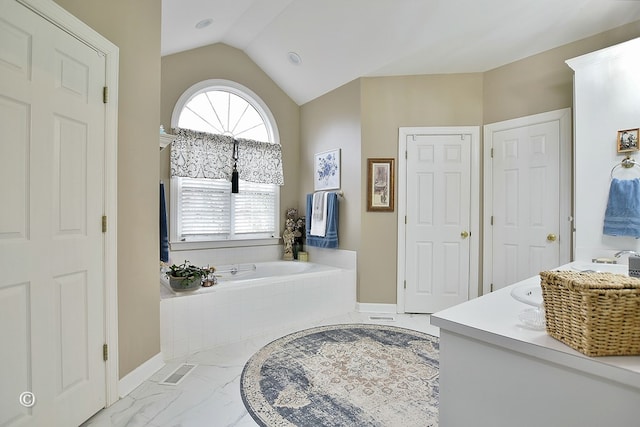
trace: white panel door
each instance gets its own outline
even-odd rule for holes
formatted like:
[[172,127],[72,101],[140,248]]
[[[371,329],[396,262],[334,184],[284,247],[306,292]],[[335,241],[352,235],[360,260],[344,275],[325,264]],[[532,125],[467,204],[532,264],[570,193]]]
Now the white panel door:
[[470,261],[471,151],[471,135],[440,135],[412,135],[407,140],[406,232],[405,243],[405,278],[406,282],[405,311],[416,313],[432,313],[467,300],[469,296]]
[[0,0],[0,162],[0,259],[3,265],[0,280],[0,341],[0,426],[42,425],[53,426],[73,426],[81,423],[105,405],[105,367],[101,349],[105,341],[104,322],[104,289],[102,215],[103,210],[104,152],[104,107],[101,94],[105,79],[105,57],[13,0]]
[[560,233],[559,176],[560,130],[558,120],[546,122],[499,131],[492,134],[493,159],[493,248],[492,252],[493,290],[498,289],[526,278],[537,275],[540,271],[557,267],[561,264],[559,238]]

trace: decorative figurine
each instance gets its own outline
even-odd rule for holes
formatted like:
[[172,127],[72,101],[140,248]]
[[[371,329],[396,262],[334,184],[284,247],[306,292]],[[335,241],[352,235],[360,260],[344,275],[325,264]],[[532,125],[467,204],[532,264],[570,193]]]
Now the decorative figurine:
[[295,221],[291,218],[287,218],[285,230],[283,234],[284,251],[283,260],[293,260],[294,256],[293,247],[295,239],[295,231],[294,233],[295,225]]
[[289,260],[298,259],[298,253],[303,251],[303,240],[305,236],[305,230],[306,222],[304,216],[298,217],[298,210],[294,208],[290,208],[286,210],[286,215],[285,230],[283,234],[284,251],[283,260]]

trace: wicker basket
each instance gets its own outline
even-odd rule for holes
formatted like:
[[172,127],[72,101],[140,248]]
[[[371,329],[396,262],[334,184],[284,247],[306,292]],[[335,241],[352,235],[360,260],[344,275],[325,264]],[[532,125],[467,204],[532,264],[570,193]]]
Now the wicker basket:
[[573,271],[544,271],[540,273],[546,319],[546,328],[548,334],[587,356],[640,355],[640,279],[612,273],[585,273]]

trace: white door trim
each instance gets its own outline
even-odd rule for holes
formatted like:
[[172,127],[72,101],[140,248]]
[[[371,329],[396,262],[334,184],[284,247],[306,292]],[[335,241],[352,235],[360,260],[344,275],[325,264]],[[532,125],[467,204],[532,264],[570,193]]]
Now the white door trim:
[[468,134],[472,136],[471,157],[471,193],[470,216],[470,232],[474,238],[470,244],[469,289],[469,299],[477,297],[479,289],[479,261],[480,239],[480,165],[480,131],[479,126],[454,126],[450,127],[400,127],[398,141],[398,210],[397,277],[397,313],[405,313],[405,291],[404,287],[406,247],[405,222],[407,199],[407,162],[406,153],[407,149],[406,142],[408,136],[415,135],[437,135]]
[[484,125],[484,156],[483,237],[483,279],[482,294],[491,293],[491,283],[493,275],[492,269],[493,261],[492,253],[493,241],[493,231],[491,223],[491,217],[493,213],[493,190],[491,150],[494,133],[501,131],[553,121],[559,121],[560,142],[559,149],[560,204],[560,219],[559,240],[561,265],[569,262],[571,257],[571,248],[573,237],[571,228],[572,224],[571,196],[572,192],[571,183],[572,166],[571,157],[571,108],[557,110]]
[[109,99],[105,106],[105,168],[103,214],[107,216],[108,224],[104,240],[105,339],[109,349],[109,357],[105,364],[106,392],[106,407],[118,401],[118,359],[117,274],[117,135],[119,48],[51,0],[16,0],[42,17],[89,46],[105,57],[105,66],[106,84],[109,89]]

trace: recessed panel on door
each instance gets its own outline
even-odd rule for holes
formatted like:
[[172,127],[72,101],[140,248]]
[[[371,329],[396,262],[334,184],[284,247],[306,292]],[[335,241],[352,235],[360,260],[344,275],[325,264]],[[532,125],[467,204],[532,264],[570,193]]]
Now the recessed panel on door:
[[509,164],[511,162],[517,161],[519,152],[518,147],[518,139],[508,139],[503,142],[503,157],[505,164]]
[[30,106],[23,102],[0,95],[0,130],[3,134],[3,139],[9,142],[0,144],[0,158],[3,162],[0,168],[0,234],[0,240],[7,239],[27,239],[29,235],[29,199],[30,195],[29,186],[30,156]]
[[415,265],[417,269],[417,287],[416,291],[417,294],[428,295],[433,294],[434,278],[434,257],[433,244],[430,242],[418,242],[415,247],[416,260]]
[[529,142],[530,152],[532,157],[540,157],[544,162],[544,156],[548,155],[547,150],[547,140],[546,135],[534,135],[529,138]]
[[545,252],[546,248],[543,246],[538,246],[530,245],[528,253],[529,257],[529,273],[531,277],[538,274],[547,268],[544,267],[545,263]]
[[[417,199],[417,205],[418,209],[417,214],[418,219],[417,223],[420,225],[433,225],[434,217],[434,212],[433,199],[430,197],[421,197]],[[419,195],[434,194],[434,175],[431,173],[419,173],[417,176],[417,189]]]
[[[545,194],[547,190],[548,186],[547,178],[548,172],[546,167],[533,167],[529,169],[530,178],[529,195],[530,202],[529,205],[529,216],[530,226],[535,227],[543,227],[545,224],[546,212],[544,211],[548,208],[546,205],[546,198]],[[541,228],[541,233],[544,234],[544,229]]]
[[57,88],[71,95],[79,98],[85,105],[88,101],[89,83],[89,66],[80,62],[66,53],[56,50],[55,54],[56,68],[56,76],[55,83]]
[[449,296],[455,296],[459,295],[460,283],[462,279],[460,272],[461,272],[461,267],[464,268],[467,266],[461,266],[461,250],[459,242],[445,242],[443,245],[443,258],[444,270],[443,268],[444,277],[442,282],[443,294]]
[[15,73],[21,74],[25,80],[31,80],[32,50],[32,37],[29,33],[5,20],[0,18],[0,39],[4,40],[7,42],[0,44],[0,66],[3,66]]
[[445,145],[443,150],[444,158],[445,163],[451,163],[458,164],[462,163],[462,154],[460,145]]
[[21,419],[29,415],[32,410],[20,404],[19,397],[23,392],[32,390],[31,377],[32,373],[31,360],[31,323],[30,286],[28,282],[5,285],[0,288],[0,311],[3,321],[0,322],[0,337],[2,337],[2,345],[0,345],[0,376],[2,383],[0,387],[0,426],[17,425],[21,423]]
[[82,235],[86,234],[87,209],[87,124],[64,117],[56,116],[54,120],[54,178],[53,182],[55,230],[55,235]]
[[445,204],[444,217],[443,221],[445,225],[459,225],[461,222],[461,204],[462,190],[461,185],[462,177],[460,173],[456,172],[444,173],[444,186],[445,190],[444,195]]
[[502,247],[502,253],[498,254],[499,259],[503,260],[502,269],[500,270],[504,275],[503,280],[507,283],[513,283],[517,281],[518,273],[519,257],[519,253],[520,247],[516,244],[504,244]]
[[61,394],[79,384],[88,380],[89,353],[88,342],[87,284],[87,272],[83,271],[56,277],[54,278],[55,288],[55,310],[56,320],[55,329],[57,337],[55,341],[58,346],[56,357],[58,373],[57,392]]
[[496,212],[497,216],[503,215],[505,227],[517,227],[519,224],[519,207],[520,205],[519,200],[520,196],[519,185],[519,170],[506,170],[504,173],[504,199],[505,203],[503,212]]

